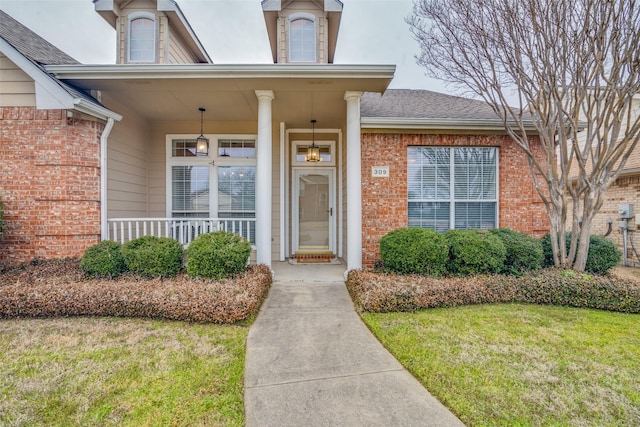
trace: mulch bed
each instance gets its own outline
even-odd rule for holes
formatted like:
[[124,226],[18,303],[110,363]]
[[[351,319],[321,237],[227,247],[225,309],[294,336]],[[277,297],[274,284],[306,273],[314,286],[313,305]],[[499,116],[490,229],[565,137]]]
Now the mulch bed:
[[78,259],[51,261],[35,261],[29,264],[0,270],[0,318],[82,316],[105,316],[154,318],[198,322],[207,322],[228,324],[243,321],[257,313],[268,292],[272,279],[270,269],[263,265],[251,266],[243,273],[234,278],[220,281],[192,279],[183,273],[174,278],[148,279],[126,274],[114,280],[86,278],[80,268]]

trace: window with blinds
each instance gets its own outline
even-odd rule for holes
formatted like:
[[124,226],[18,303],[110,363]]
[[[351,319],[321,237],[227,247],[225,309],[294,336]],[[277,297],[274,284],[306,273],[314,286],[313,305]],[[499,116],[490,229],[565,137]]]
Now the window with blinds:
[[209,165],[202,166],[172,166],[171,170],[172,174],[172,217],[194,217],[205,218],[209,217],[210,212],[209,205]]
[[459,229],[488,229],[497,227],[497,149],[492,147],[408,147],[408,227],[431,228],[442,232],[452,228]]
[[223,166],[225,167],[218,167],[218,214],[219,218],[253,218],[255,215],[255,166]]

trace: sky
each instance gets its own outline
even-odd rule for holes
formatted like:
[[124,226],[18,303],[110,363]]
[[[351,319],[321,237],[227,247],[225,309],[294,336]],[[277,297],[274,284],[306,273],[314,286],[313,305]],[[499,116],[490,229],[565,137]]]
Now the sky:
[[[413,0],[343,0],[344,7],[334,64],[392,64],[397,66],[395,76],[389,88],[426,89],[446,93],[457,94],[454,88],[447,87],[441,82],[426,76],[425,70],[416,64],[415,56],[419,51],[418,43],[413,39],[404,18],[412,12]],[[41,36],[82,63],[91,64],[115,64],[115,30],[94,11],[92,0],[0,0],[0,8]],[[272,63],[266,30],[259,0],[176,0],[205,48],[216,64],[249,64]]]

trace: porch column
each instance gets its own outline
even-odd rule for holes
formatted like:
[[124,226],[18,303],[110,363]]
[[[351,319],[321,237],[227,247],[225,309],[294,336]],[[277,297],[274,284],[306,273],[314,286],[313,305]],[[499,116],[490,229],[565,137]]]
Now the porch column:
[[347,102],[346,145],[346,161],[347,197],[348,201],[347,210],[347,270],[358,269],[362,268],[362,209],[361,186],[361,154],[360,99],[363,92],[347,91],[344,98]]
[[274,93],[270,90],[255,90],[259,102],[258,107],[258,126],[257,147],[255,195],[256,199],[256,251],[257,263],[271,266],[272,214],[272,104]]

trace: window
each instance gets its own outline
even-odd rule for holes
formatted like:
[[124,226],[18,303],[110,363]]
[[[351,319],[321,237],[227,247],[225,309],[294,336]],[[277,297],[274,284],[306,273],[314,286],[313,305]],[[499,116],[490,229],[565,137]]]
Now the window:
[[313,18],[309,17],[300,17],[296,18],[292,18],[289,25],[289,62],[316,62],[316,44],[315,23]]
[[156,34],[155,23],[155,17],[150,14],[145,14],[141,17],[140,14],[135,14],[130,17],[129,26],[129,62],[144,62],[151,63],[155,62],[155,38]]
[[227,157],[233,157],[256,158],[255,139],[218,139],[218,156]]
[[172,195],[172,200],[171,217],[191,217],[208,218],[210,213],[209,206],[209,169],[208,165],[202,166],[197,166],[172,166],[171,171]]
[[187,218],[191,217],[204,218],[211,217],[235,219],[255,217],[255,171],[256,167],[255,152],[255,135],[208,136],[213,144],[217,144],[218,152],[210,152],[210,156],[200,157],[195,155],[195,137],[184,135],[167,135],[167,186],[169,190],[167,196],[167,214],[172,217]]
[[442,231],[452,228],[459,229],[488,229],[497,227],[497,158],[498,152],[496,148],[473,147],[408,147],[408,227],[417,227],[430,228]]
[[221,218],[253,218],[255,215],[255,166],[222,166],[218,168],[218,216]]

